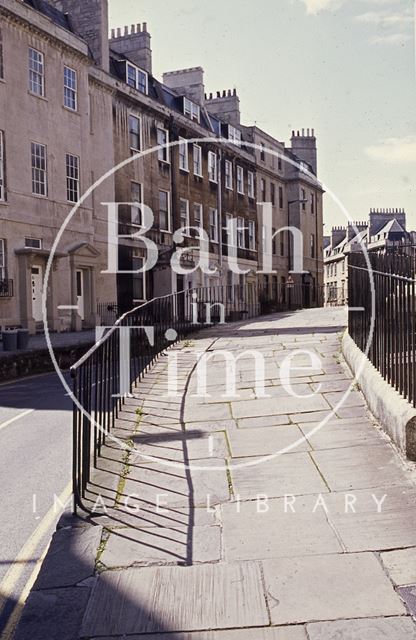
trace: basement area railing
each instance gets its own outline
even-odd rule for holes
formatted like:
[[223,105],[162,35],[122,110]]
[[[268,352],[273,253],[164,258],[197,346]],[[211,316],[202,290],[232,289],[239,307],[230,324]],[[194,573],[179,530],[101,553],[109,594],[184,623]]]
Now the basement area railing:
[[371,267],[370,271],[363,253],[351,254],[349,258],[348,281],[349,316],[348,327],[349,334],[363,352],[366,348],[373,328],[373,335],[369,345],[368,358],[385,380],[416,407],[416,300],[415,257],[411,252],[397,251],[390,251],[381,253],[369,253],[368,257]]
[[90,514],[86,496],[93,468],[97,466],[98,459],[126,398],[138,385],[146,372],[165,349],[191,332],[217,323],[247,320],[269,312],[322,305],[322,290],[315,290],[305,285],[296,285],[288,289],[259,289],[253,285],[238,286],[222,286],[187,290],[151,300],[121,316],[113,326],[102,327],[103,336],[71,369],[74,399],[73,408],[73,490],[75,511],[79,508]]

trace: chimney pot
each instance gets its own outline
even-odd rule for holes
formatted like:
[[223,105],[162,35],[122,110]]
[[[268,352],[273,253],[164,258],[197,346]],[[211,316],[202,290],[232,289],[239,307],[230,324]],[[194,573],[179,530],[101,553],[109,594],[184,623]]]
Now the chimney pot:
[[143,22],[142,28],[143,26],[143,32],[147,32],[147,22]]
[[117,38],[120,38],[121,36],[121,28],[117,28]]
[[135,25],[133,25],[135,24],[131,25],[131,34],[135,34]]
[[115,37],[115,33],[116,33],[114,28],[112,28],[111,31],[111,39],[114,39]]
[[218,98],[222,97],[221,96],[220,91],[217,91],[216,96]]
[[129,33],[128,26],[125,26],[124,29],[124,36],[127,36]]
[[236,88],[234,88],[233,91],[233,96],[236,96],[237,94]]

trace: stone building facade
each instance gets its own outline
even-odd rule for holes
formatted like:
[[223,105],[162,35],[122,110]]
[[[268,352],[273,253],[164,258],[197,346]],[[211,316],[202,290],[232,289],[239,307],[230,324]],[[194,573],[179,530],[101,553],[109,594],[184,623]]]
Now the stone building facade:
[[[231,292],[245,283],[257,297],[259,287],[272,299],[284,296],[290,278],[308,289],[304,304],[317,303],[316,291],[322,283],[322,190],[316,178],[316,140],[312,132],[294,134],[290,148],[260,129],[241,125],[239,98],[234,89],[205,95],[203,68],[197,67],[164,73],[162,83],[152,75],[151,37],[145,23],[112,30],[109,38],[107,0],[4,0],[1,5],[0,110],[0,277],[0,326],[27,326],[33,332],[42,327],[42,283],[52,248],[61,226],[79,197],[99,178],[116,166],[123,164],[81,203],[76,214],[68,221],[56,247],[47,288],[47,317],[52,330],[77,330],[102,323],[106,308],[117,302],[120,312],[151,298],[194,287],[228,285]],[[187,273],[175,273],[170,266],[176,250],[200,246],[195,228],[176,236],[177,228],[202,227],[208,239],[203,254],[212,273],[203,275],[197,267],[201,251],[189,249],[182,263]],[[262,274],[264,252],[262,226],[263,202],[270,202],[274,238],[270,250],[272,273]],[[151,272],[140,272],[148,253],[140,238],[150,210],[154,217],[146,236],[156,244],[159,259]],[[289,274],[293,266],[294,240],[285,228],[295,224],[303,236],[304,274]],[[117,265],[110,268],[108,216],[110,203],[117,202]]]

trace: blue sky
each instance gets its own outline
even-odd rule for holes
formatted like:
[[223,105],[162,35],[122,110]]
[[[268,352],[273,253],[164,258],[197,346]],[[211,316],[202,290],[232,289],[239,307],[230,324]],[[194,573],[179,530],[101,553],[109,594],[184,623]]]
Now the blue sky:
[[[408,227],[416,229],[416,118],[415,29],[413,0],[256,0],[175,0],[110,0],[110,26],[115,27],[147,21],[152,40],[154,74],[160,78],[164,71],[202,65],[205,71],[205,87],[207,92],[237,87],[240,98],[243,124],[254,123],[288,144],[292,129],[314,127],[317,135],[320,179],[344,204],[355,220],[366,218],[370,207],[404,207],[408,214]],[[345,222],[345,216],[327,195],[324,216],[327,227]]]

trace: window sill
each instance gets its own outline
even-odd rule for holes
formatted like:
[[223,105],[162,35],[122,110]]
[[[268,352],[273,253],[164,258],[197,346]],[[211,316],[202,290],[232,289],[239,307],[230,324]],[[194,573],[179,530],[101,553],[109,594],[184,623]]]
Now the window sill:
[[237,190],[237,194],[240,196],[244,196],[245,195],[244,192],[238,191]]
[[0,206],[9,206],[9,202],[6,200],[0,200]]
[[210,178],[209,181],[209,183],[214,185],[218,186],[218,180],[214,180]]
[[159,157],[158,159],[159,165],[163,166],[164,167],[170,167],[170,161],[168,160],[161,160]]
[[172,235],[172,231],[169,230],[159,229],[159,232],[164,234],[168,234]]
[[186,174],[189,174],[189,169],[187,168],[179,167],[179,171]]
[[6,84],[6,82],[5,78],[1,78],[0,76],[0,83]]
[[231,191],[233,191],[233,187],[231,187],[225,186],[226,190],[233,192]]
[[45,96],[41,95],[40,95],[29,90],[27,92],[29,95],[39,99],[47,103],[49,101]]
[[48,195],[43,195],[39,194],[31,193],[31,196],[35,198],[43,200],[47,200],[48,199]]
[[80,117],[81,115],[78,109],[71,109],[71,108],[64,105],[62,105],[62,108],[63,110],[75,115],[79,116]]

